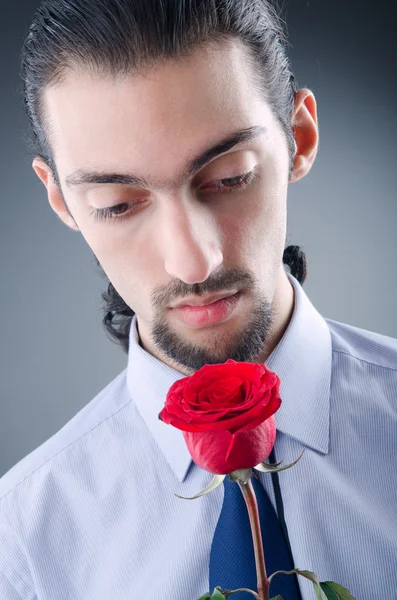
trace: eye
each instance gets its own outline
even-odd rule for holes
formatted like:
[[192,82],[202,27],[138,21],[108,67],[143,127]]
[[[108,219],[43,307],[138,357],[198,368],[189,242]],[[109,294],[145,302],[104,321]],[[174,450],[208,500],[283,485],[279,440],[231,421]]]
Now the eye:
[[214,181],[210,184],[200,188],[200,190],[214,192],[224,192],[228,193],[232,192],[237,189],[242,189],[253,183],[258,176],[257,168],[248,173],[236,176],[232,178],[228,178]]
[[[251,172],[233,177],[214,181],[209,185],[199,188],[205,193],[232,193],[244,189],[255,182],[259,176],[258,165]],[[126,202],[110,207],[102,209],[93,209],[89,215],[93,215],[96,222],[103,221],[120,221],[131,216],[135,212],[135,208],[144,201],[136,202]]]
[[[110,220],[119,221],[129,216],[134,212],[134,208],[140,203],[135,202],[133,203],[125,202],[114,206],[102,209],[95,209],[94,207],[90,214],[94,216],[94,221],[108,221]],[[131,204],[133,210],[128,210]]]

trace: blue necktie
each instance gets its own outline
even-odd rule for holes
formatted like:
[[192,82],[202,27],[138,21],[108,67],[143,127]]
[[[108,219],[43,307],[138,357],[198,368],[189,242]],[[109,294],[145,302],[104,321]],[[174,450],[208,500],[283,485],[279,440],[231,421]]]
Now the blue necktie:
[[[219,519],[215,530],[210,554],[209,573],[209,591],[212,592],[215,586],[231,590],[241,588],[246,588],[257,591],[257,581],[254,550],[251,530],[247,508],[242,492],[237,482],[231,481],[227,475],[224,480],[224,499]],[[278,570],[292,570],[294,566],[284,533],[268,495],[259,480],[252,476],[251,480],[255,493],[258,505],[267,576]],[[272,579],[270,587],[270,597],[280,594],[284,600],[301,600],[299,588],[296,575],[279,574]],[[235,600],[247,600],[253,596],[246,592],[239,592],[229,597]],[[274,451],[269,458],[270,464],[275,462]]]

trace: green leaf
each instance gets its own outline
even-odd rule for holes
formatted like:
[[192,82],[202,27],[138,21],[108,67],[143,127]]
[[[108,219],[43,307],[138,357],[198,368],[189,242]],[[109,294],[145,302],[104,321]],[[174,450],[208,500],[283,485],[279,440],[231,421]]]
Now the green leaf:
[[295,572],[300,575],[312,581],[313,582],[317,600],[328,600],[327,597],[324,592],[321,588],[320,583],[316,574],[312,572],[304,570],[295,569]]
[[263,472],[277,472],[288,469],[289,468],[293,466],[299,461],[303,454],[305,450],[306,449],[303,449],[301,455],[293,462],[283,467],[278,468],[280,464],[281,465],[283,461],[282,461],[278,463],[270,464],[265,461],[263,461],[253,468]]
[[339,600],[340,597],[339,597],[337,593],[332,590],[327,584],[328,583],[320,582],[320,586],[327,598],[327,600]]
[[182,497],[175,493],[173,494],[176,496],[183,499],[195,499],[207,493],[208,493],[214,489],[219,485],[222,483],[226,476],[227,475],[215,475],[210,484],[200,492],[194,496],[192,497]]
[[324,582],[320,582],[320,585],[326,596],[328,600],[356,600],[349,590],[342,586],[334,582],[330,581],[326,581]]
[[210,600],[225,600],[225,597],[218,586],[216,587],[215,587],[213,592],[211,596],[210,595]]
[[196,600],[210,600],[211,597],[211,593],[209,592],[205,594]]
[[295,567],[294,571],[298,574],[306,578],[319,585],[319,581],[317,575],[313,572],[310,571],[297,569]]

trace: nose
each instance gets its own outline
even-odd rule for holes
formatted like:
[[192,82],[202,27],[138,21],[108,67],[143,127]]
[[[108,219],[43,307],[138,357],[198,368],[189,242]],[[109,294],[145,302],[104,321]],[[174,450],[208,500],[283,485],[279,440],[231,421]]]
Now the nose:
[[187,197],[179,198],[172,197],[163,213],[161,228],[162,234],[161,239],[165,268],[169,275],[191,285],[196,283],[205,281],[209,276],[223,261],[223,255],[220,248],[219,229],[214,216],[208,208],[193,201]]

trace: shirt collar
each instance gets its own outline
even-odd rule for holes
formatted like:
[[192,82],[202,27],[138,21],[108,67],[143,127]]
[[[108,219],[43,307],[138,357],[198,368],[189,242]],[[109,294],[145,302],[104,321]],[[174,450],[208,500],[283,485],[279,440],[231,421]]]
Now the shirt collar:
[[[314,307],[296,278],[286,273],[294,289],[294,307],[292,316],[282,338],[265,363],[268,368],[277,373],[280,378],[280,393],[282,404],[276,415],[277,430],[324,454],[328,453],[329,433],[329,404],[332,358],[332,347],[330,331],[324,319]],[[159,420],[158,415],[163,407],[170,386],[185,375],[163,363],[140,346],[137,325],[137,318],[135,314],[131,320],[127,373],[127,386],[139,413],[178,479],[181,483],[185,478],[192,461],[181,431]]]

